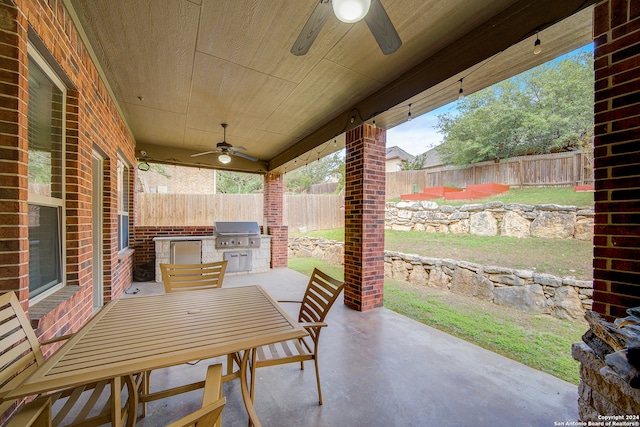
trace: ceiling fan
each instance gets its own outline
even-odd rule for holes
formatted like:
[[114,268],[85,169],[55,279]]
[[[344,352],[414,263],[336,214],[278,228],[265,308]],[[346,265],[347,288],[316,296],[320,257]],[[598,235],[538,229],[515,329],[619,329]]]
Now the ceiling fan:
[[231,155],[243,158],[254,162],[259,160],[258,158],[239,152],[240,151],[245,151],[247,148],[240,146],[233,146],[226,141],[226,129],[229,125],[225,123],[222,123],[223,130],[224,134],[223,141],[216,144],[216,149],[199,153],[193,154],[192,153],[191,157],[196,157],[209,154],[218,153],[222,153],[218,156],[218,160],[222,163],[227,164],[231,162]]
[[331,13],[331,5],[337,18],[345,23],[354,23],[364,18],[365,21],[385,56],[392,53],[401,46],[402,42],[380,0],[318,0],[317,4],[291,49],[291,53],[297,56],[305,55],[308,51]]

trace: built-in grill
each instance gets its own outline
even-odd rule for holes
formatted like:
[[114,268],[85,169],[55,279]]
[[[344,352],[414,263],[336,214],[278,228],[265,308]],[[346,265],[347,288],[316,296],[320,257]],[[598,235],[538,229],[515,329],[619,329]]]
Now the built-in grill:
[[260,248],[260,229],[257,222],[229,221],[231,222],[215,222],[216,236],[216,242],[215,246],[217,249],[248,248]]
[[251,271],[253,263],[252,249],[260,248],[260,243],[261,239],[259,226],[257,222],[247,222],[234,221],[230,222],[215,222],[216,234],[216,240],[215,247],[218,249],[231,249],[228,251],[223,252],[223,259],[228,262],[226,272],[232,272]]

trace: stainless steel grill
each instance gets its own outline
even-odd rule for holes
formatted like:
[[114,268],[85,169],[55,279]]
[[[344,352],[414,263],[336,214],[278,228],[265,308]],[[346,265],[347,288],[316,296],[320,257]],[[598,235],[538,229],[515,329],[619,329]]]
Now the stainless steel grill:
[[216,248],[220,249],[243,248],[260,248],[260,229],[257,222],[229,221],[231,222],[215,222],[216,236]]

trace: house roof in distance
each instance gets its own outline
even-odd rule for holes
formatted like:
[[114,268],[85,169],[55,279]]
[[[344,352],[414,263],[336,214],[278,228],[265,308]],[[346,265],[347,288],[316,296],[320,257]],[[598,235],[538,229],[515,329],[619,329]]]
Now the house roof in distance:
[[404,161],[414,161],[415,157],[397,146],[386,147],[386,160],[389,160],[397,158]]

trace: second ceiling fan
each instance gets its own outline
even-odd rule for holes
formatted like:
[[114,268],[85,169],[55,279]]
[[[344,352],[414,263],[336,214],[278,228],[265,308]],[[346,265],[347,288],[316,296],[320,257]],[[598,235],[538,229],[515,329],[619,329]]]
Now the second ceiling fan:
[[402,42],[380,0],[318,0],[317,4],[291,49],[291,53],[297,56],[305,55],[308,51],[333,10],[337,18],[346,23],[353,23],[364,19],[382,51],[386,55],[393,53],[401,46]]
[[231,155],[243,158],[254,162],[259,160],[258,158],[241,152],[239,151],[245,151],[247,148],[239,146],[234,146],[230,144],[226,141],[226,129],[229,125],[225,123],[220,124],[223,128],[223,141],[216,144],[216,148],[213,150],[192,154],[191,157],[195,157],[209,154],[218,153],[222,153],[218,156],[218,160],[222,163],[227,164],[231,162]]

